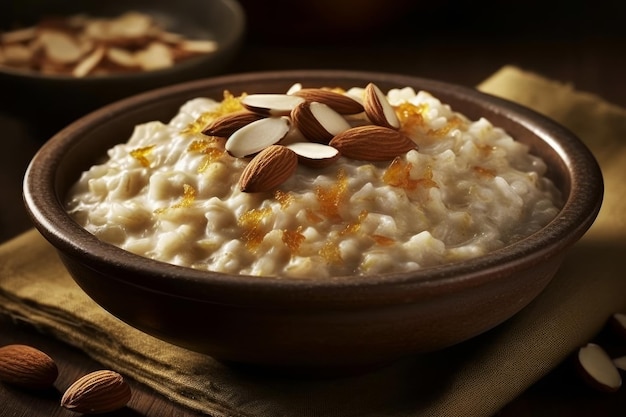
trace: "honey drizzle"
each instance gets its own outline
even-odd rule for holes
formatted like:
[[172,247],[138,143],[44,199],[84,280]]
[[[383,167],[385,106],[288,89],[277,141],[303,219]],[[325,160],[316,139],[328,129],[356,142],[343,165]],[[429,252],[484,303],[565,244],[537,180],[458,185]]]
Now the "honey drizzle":
[[340,235],[345,235],[349,233],[355,233],[359,231],[362,223],[365,218],[367,217],[368,213],[366,209],[362,210],[358,216],[356,221],[351,223],[348,223],[345,227],[340,233]]
[[437,129],[429,129],[427,134],[436,137],[443,137],[448,135],[453,129],[458,128],[465,126],[464,121],[460,118],[456,116],[450,118],[446,124],[442,127]]
[[[174,209],[179,208],[185,208],[189,207],[194,203],[196,196],[197,192],[196,192],[195,188],[188,184],[183,184],[183,195],[181,199],[176,203],[169,207]],[[168,207],[163,208],[155,209],[154,213],[158,214],[162,213],[168,209]]]
[[417,127],[423,127],[425,124],[425,120],[423,113],[428,109],[428,105],[424,103],[417,105],[408,102],[404,102],[395,107],[396,113],[401,123],[401,130],[406,133],[407,133],[413,130]]
[[262,221],[272,213],[271,207],[264,207],[264,208],[248,210],[239,217],[238,222],[239,227],[242,229],[242,238],[249,250],[254,250],[261,244],[267,232],[262,228]]
[[327,241],[324,245],[319,252],[320,256],[330,264],[341,264],[343,261],[337,242],[333,241]]
[[337,174],[336,180],[333,185],[327,188],[321,186],[316,188],[316,195],[319,205],[320,212],[326,217],[335,219],[340,218],[339,209],[340,203],[344,200],[347,190],[348,180],[344,170],[340,169]]
[[427,167],[424,173],[424,176],[420,178],[411,178],[412,163],[404,162],[400,157],[396,157],[390,164],[383,175],[383,181],[389,185],[407,190],[413,190],[419,187],[425,188],[438,187],[437,183],[432,178],[433,175],[431,167]]
[[286,209],[295,199],[295,198],[292,193],[281,191],[283,190],[277,190],[274,195],[274,198],[278,201],[281,206],[281,209]]
[[195,134],[200,133],[215,119],[226,114],[241,110],[243,110],[243,105],[241,104],[241,100],[246,94],[236,97],[226,89],[223,94],[223,99],[219,104],[215,110],[202,113],[195,121],[191,123],[182,130],[181,133],[186,134]]
[[130,151],[130,155],[139,162],[142,166],[146,167],[150,167],[150,162],[147,157],[148,157],[154,148],[154,145],[144,147],[135,149]]
[[220,148],[216,147],[219,143],[217,138],[213,137],[207,138],[209,139],[195,140],[189,145],[188,150],[190,152],[195,152],[203,154],[204,156],[202,161],[198,167],[197,172],[200,173],[204,172],[210,164],[216,161],[220,158],[225,154],[225,150]]
[[305,237],[302,233],[302,226],[298,226],[298,228],[294,231],[287,230],[283,230],[282,239],[283,243],[288,247],[292,255],[297,253],[302,243],[305,239]]

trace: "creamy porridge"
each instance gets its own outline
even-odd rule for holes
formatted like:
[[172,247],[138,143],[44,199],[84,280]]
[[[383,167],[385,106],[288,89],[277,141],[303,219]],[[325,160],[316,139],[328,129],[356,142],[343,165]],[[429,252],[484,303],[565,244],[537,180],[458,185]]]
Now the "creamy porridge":
[[139,255],[182,266],[227,273],[310,278],[406,271],[480,256],[538,231],[556,215],[560,203],[557,189],[545,176],[546,165],[523,145],[485,119],[470,120],[430,94],[408,88],[391,90],[383,95],[375,85],[332,91],[352,100],[322,104],[326,90],[299,89],[298,84],[285,95],[244,95],[235,97],[226,92],[222,101],[201,97],[188,101],[168,124],[152,121],[137,126],[128,141],[109,149],[107,161],[86,171],[70,192],[67,209],[78,223],[102,240]]

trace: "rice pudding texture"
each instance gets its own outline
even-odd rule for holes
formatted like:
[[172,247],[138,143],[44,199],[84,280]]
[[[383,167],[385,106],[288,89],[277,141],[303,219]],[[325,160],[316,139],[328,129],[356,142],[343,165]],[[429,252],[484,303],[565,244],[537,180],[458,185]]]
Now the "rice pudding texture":
[[[240,109],[240,98],[225,93],[222,102],[202,97],[188,101],[168,124],[152,121],[136,126],[129,140],[108,150],[108,160],[85,171],[68,195],[67,210],[79,224],[102,240],[139,255],[182,266],[232,274],[318,278],[407,271],[477,257],[521,239],[542,228],[554,218],[561,204],[558,190],[545,175],[546,164],[508,134],[483,118],[472,121],[427,92],[405,88],[389,90],[386,94],[401,123],[400,130],[416,142],[418,148],[387,162],[368,162],[342,157],[326,168],[310,168],[300,165],[289,179],[271,192],[247,193],[240,190],[237,182],[249,160],[230,156],[224,149],[224,139],[203,135],[202,126],[219,115]],[[356,86],[342,93],[360,100],[365,89]],[[362,123],[362,115],[348,118],[352,124]]]

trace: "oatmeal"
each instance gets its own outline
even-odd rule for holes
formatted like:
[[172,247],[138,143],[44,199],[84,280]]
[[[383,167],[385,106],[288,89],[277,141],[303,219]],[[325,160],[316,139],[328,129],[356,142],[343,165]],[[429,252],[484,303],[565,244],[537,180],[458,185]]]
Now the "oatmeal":
[[508,134],[483,118],[471,121],[429,93],[408,88],[394,89],[384,94],[374,85],[343,90],[306,89],[296,86],[284,95],[243,95],[237,98],[226,92],[222,101],[199,97],[186,103],[168,124],[152,121],[137,126],[128,141],[109,149],[107,160],[84,173],[70,192],[66,208],[75,220],[98,238],[136,254],[177,265],[232,274],[312,278],[408,271],[477,257],[526,237],[546,225],[559,212],[559,192],[545,175],[546,164]]

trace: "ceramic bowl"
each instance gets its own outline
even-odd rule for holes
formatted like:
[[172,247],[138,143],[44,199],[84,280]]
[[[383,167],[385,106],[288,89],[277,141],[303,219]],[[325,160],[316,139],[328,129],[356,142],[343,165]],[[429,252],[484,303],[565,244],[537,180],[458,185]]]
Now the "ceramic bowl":
[[27,120],[39,120],[35,128],[43,140],[76,119],[108,103],[143,91],[218,74],[226,69],[241,47],[246,31],[246,16],[244,10],[237,0],[180,0],[176,1],[146,0],[106,1],[54,0],[49,1],[29,0],[11,0],[0,3],[0,32],[37,25],[43,18],[68,16],[83,14],[96,18],[113,18],[131,10],[152,16],[159,22],[162,28],[178,33],[190,39],[213,39],[219,44],[215,52],[199,55],[164,69],[148,71],[95,75],[79,78],[68,75],[44,74],[40,72],[20,70],[0,65],[0,85],[3,91],[3,100],[0,109],[22,116],[27,114]]
[[[439,81],[394,74],[316,70],[237,74],[196,81],[145,93],[110,105],[73,123],[49,140],[33,159],[25,175],[24,192],[26,206],[41,234],[53,244],[75,281],[101,306],[132,326],[168,342],[209,355],[221,361],[305,372],[345,372],[382,365],[406,356],[440,349],[468,340],[506,321],[538,296],[555,275],[567,249],[583,236],[596,218],[603,196],[603,180],[596,160],[580,140],[562,126],[524,107],[468,88]],[[254,277],[197,271],[140,257],[98,240],[72,220],[61,203],[81,172],[100,160],[110,146],[127,140],[135,124],[153,120],[168,121],[186,100],[203,95],[220,100],[225,89],[236,95],[246,92],[284,92],[296,81],[308,86],[363,86],[372,81],[382,89],[410,86],[417,90],[426,90],[471,118],[485,117],[527,145],[548,163],[548,174],[564,195],[564,207],[550,224],[525,239],[475,259],[410,272],[325,280]]]

